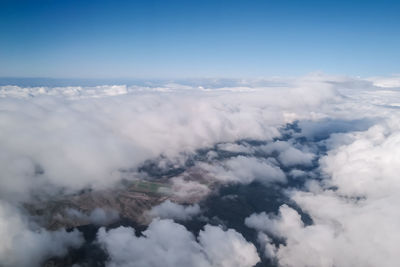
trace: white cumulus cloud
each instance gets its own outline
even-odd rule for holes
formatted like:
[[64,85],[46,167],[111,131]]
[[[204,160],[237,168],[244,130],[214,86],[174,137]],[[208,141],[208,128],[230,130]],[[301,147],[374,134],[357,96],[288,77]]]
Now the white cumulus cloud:
[[375,125],[366,131],[360,131],[336,135],[331,142],[331,149],[326,156],[321,159],[321,169],[324,179],[320,182],[310,182],[309,191],[293,190],[291,194],[292,199],[312,220],[312,224],[306,226],[302,221],[299,213],[293,209],[285,205],[281,207],[278,215],[261,213],[252,215],[246,219],[246,225],[259,231],[260,236],[278,237],[285,240],[285,243],[277,246],[270,239],[266,238],[260,240],[265,247],[265,255],[276,260],[280,266],[321,267],[341,266],[345,267],[378,266],[396,266],[400,260],[397,247],[400,241],[400,234],[398,227],[400,220],[400,213],[398,208],[400,204],[399,192],[400,188],[399,172],[400,160],[400,131],[397,115],[386,119]]
[[147,230],[143,232],[143,236],[137,237],[133,228],[121,227],[107,231],[103,227],[99,230],[97,239],[108,252],[110,259],[107,263],[107,267],[144,267],[151,266],[155,267],[160,266],[166,267],[170,266],[227,267],[235,266],[242,267],[250,267],[254,265],[259,261],[259,257],[253,244],[246,241],[241,234],[231,229],[224,231],[220,227],[207,225],[201,230],[197,241],[192,233],[188,231],[185,227],[170,220],[155,220],[149,226]]

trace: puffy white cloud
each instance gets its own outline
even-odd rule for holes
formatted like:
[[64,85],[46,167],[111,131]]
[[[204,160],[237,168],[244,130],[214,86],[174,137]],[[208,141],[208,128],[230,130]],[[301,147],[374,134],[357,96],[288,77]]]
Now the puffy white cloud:
[[304,152],[295,147],[289,143],[284,141],[278,141],[265,145],[259,148],[261,150],[267,153],[278,152],[278,160],[285,166],[290,166],[301,165],[308,166],[312,165],[312,162],[315,157],[313,153],[308,152]]
[[203,231],[200,231],[199,236],[199,241],[212,266],[224,267],[235,266],[242,267],[255,265],[259,261],[259,257],[253,244],[246,241],[241,234],[232,229],[224,231],[219,227],[208,225],[206,225]]
[[[397,247],[400,241],[400,233],[397,228],[400,222],[399,198],[400,182],[398,178],[400,162],[400,136],[398,116],[393,116],[363,132],[353,132],[345,134],[336,135],[331,145],[331,149],[326,156],[321,159],[321,169],[324,179],[320,182],[310,183],[309,192],[300,191],[295,188],[291,194],[292,200],[305,212],[312,218],[312,225],[304,225],[299,214],[293,209],[285,205],[281,207],[278,215],[261,213],[253,215],[246,219],[246,225],[259,231],[261,237],[260,242],[265,246],[266,256],[274,258],[280,266],[307,266],[311,267],[350,266],[396,266],[400,260]],[[285,243],[276,247],[265,234],[285,239]]]
[[348,142],[347,138],[351,139],[350,143],[333,150],[329,152],[327,157],[324,157],[321,161],[322,168],[327,174],[331,176],[331,179],[326,181],[333,186],[337,186],[340,194],[348,196],[371,197],[384,197],[400,190],[400,183],[398,179],[398,174],[400,171],[400,134],[399,119],[395,117],[384,122],[384,124],[378,124],[370,128],[368,131],[350,134],[343,138]]
[[169,267],[167,266],[229,267],[233,266],[246,267],[250,267],[260,261],[254,245],[246,241],[242,235],[231,229],[224,231],[220,227],[207,225],[199,234],[198,241],[195,238],[185,227],[170,220],[155,220],[149,226],[147,230],[143,232],[143,236],[137,237],[133,228],[121,227],[107,231],[103,227],[99,230],[97,239],[108,252],[110,259],[106,266],[111,267],[128,267],[133,266],[137,267],[158,266]]
[[210,175],[222,182],[241,183],[248,184],[254,181],[258,181],[265,184],[269,184],[275,182],[286,183],[286,176],[280,168],[273,163],[273,161],[267,159],[252,157],[238,156],[229,159],[221,163],[210,164],[206,163],[199,163],[198,167],[209,172]]
[[78,247],[82,244],[83,240],[80,233],[76,230],[67,233],[65,230],[53,231],[49,231],[34,225],[21,216],[17,210],[5,202],[0,201],[0,235],[1,239],[0,246],[0,265],[6,267],[22,266],[20,267],[40,266],[48,257],[62,256],[66,254],[69,247]]
[[198,204],[184,206],[184,205],[177,204],[168,200],[167,200],[162,203],[158,205],[153,207],[149,212],[149,215],[153,217],[158,217],[164,219],[188,220],[197,215],[201,212],[200,208]]
[[282,237],[288,233],[294,232],[303,227],[303,223],[298,213],[294,210],[286,205],[280,207],[278,216],[267,214],[263,212],[259,214],[254,214],[247,218],[246,217],[245,223],[247,226],[255,229],[261,231],[269,233],[277,237]]
[[258,232],[257,239],[257,240],[261,247],[262,251],[262,255],[266,258],[270,259],[271,261],[275,263],[276,255],[278,249],[273,243],[271,238],[266,234],[262,232]]

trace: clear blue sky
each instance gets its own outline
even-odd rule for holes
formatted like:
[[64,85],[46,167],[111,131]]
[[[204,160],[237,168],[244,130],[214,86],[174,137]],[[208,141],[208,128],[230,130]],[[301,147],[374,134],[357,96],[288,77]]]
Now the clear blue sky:
[[400,74],[400,1],[369,0],[328,1],[252,0],[176,1],[161,0],[157,1],[79,0],[75,1],[49,0],[0,0],[0,77],[106,78],[162,78],[235,77],[239,78],[281,76],[295,76],[317,71],[329,73],[366,76]]

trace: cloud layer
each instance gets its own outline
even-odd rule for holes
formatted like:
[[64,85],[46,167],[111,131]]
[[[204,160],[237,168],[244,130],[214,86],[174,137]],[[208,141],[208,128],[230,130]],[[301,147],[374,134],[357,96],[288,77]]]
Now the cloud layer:
[[[133,86],[57,87],[53,88],[6,86],[0,88],[0,204],[0,266],[37,266],[50,257],[65,255],[70,247],[78,247],[83,241],[79,231],[48,231],[39,225],[40,220],[27,214],[24,204],[69,194],[77,194],[84,189],[96,190],[117,186],[121,180],[148,178],[139,168],[149,160],[158,159],[158,169],[186,167],[186,161],[193,160],[191,167],[172,177],[168,177],[175,199],[192,199],[191,205],[181,205],[168,201],[154,207],[148,213],[156,218],[139,238],[133,228],[122,227],[99,231],[97,239],[110,256],[109,266],[252,266],[260,260],[255,247],[235,230],[208,225],[196,236],[181,224],[194,219],[203,209],[196,203],[212,192],[215,184],[235,184],[248,185],[256,182],[268,187],[272,184],[283,188],[291,202],[281,206],[277,213],[261,212],[248,217],[244,223],[257,233],[263,256],[280,266],[395,266],[400,259],[396,248],[400,241],[397,227],[400,222],[399,204],[400,126],[399,116],[400,96],[397,77],[362,79],[316,75],[283,81],[272,86],[266,81],[241,81],[224,85],[218,82],[204,87],[172,84],[145,87]],[[90,215],[71,210],[71,216],[80,216],[89,222],[101,225],[118,220],[118,214],[109,214],[99,206]],[[282,130],[286,124],[296,122],[296,128]],[[199,161],[200,149],[210,149]],[[308,177],[305,184],[291,182]],[[309,222],[304,221],[305,214],[310,218]],[[181,225],[168,219],[180,220]]]
[[[316,115],[313,109],[328,101],[334,101],[338,96],[330,86],[321,82],[310,82],[306,85],[302,83],[290,88],[248,88],[238,91],[233,88],[207,90],[191,88],[183,90],[166,87],[167,92],[159,92],[161,89],[147,91],[136,88],[122,92],[120,87],[70,88],[36,88],[2,87],[3,97],[0,102],[2,108],[0,124],[1,166],[0,193],[8,198],[23,198],[33,191],[40,191],[54,192],[53,186],[68,190],[78,190],[84,187],[99,188],[109,186],[121,178],[120,169],[134,169],[146,160],[163,154],[169,157],[177,156],[184,152],[192,152],[196,149],[213,145],[219,142],[234,141],[240,139],[256,139],[269,140],[279,134],[277,128],[284,123],[304,117],[310,118]],[[316,92],[308,93],[315,86],[320,86]],[[114,94],[115,89],[123,94]]]

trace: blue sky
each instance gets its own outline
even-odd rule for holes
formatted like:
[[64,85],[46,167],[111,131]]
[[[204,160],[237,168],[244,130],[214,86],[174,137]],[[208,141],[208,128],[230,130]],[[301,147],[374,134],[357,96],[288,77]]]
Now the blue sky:
[[334,74],[361,76],[400,74],[400,1],[339,1],[292,1],[288,0],[260,1],[217,0],[213,1],[128,1],[82,0],[76,1],[46,0],[1,0],[0,5],[0,77],[104,78],[186,78],[219,77],[240,78],[282,76],[296,76],[318,71]]

